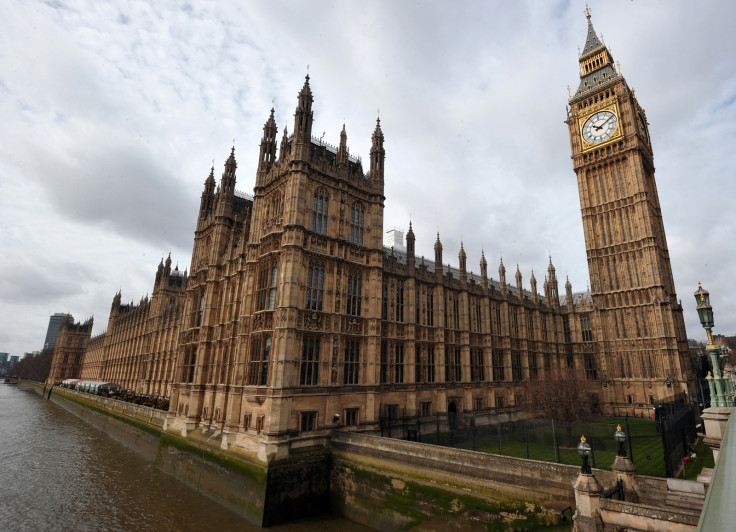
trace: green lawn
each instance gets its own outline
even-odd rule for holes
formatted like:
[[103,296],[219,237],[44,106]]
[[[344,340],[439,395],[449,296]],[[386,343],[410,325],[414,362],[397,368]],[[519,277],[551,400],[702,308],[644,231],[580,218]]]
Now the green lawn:
[[685,478],[688,480],[696,480],[703,468],[714,468],[714,459],[712,449],[699,438],[694,449],[697,456],[694,461],[685,464],[684,471],[681,473],[679,478]]
[[[592,446],[591,466],[603,469],[609,469],[613,463],[617,452],[617,444],[612,436],[620,419],[605,419],[595,423],[573,426],[571,442],[565,429],[556,426],[554,436],[551,426],[535,428],[527,427],[525,431],[523,424],[516,423],[501,430],[500,447],[497,426],[478,427],[474,443],[471,435],[463,441],[454,443],[456,447],[470,449],[474,448],[478,451],[517,457],[575,465],[582,464],[576,448],[582,434]],[[630,419],[627,428],[624,423],[622,427],[630,440],[633,453],[633,459],[639,474],[660,477],[666,476],[661,437],[656,430],[656,425],[652,420]],[[704,450],[696,450],[699,456],[708,453]],[[687,470],[688,478],[695,478],[692,472]],[[629,453],[629,441],[626,441],[626,452]],[[554,449],[556,437],[558,450]]]

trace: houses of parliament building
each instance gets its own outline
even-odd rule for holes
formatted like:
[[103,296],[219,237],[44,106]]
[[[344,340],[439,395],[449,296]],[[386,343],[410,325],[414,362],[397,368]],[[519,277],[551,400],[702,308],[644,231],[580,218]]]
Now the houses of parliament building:
[[273,108],[264,125],[253,196],[237,192],[234,147],[217,184],[213,168],[203,185],[189,271],[172,270],[170,257],[157,268],[152,295],[126,305],[116,293],[105,332],[92,337],[92,323],[65,322],[59,334],[49,381],[55,383],[70,377],[114,382],[137,392],[171,398],[166,428],[186,433],[198,428],[220,430],[223,445],[257,451],[262,458],[334,429],[376,430],[381,412],[412,412],[424,417],[440,412],[513,412],[521,408],[530,383],[557,369],[576,369],[594,383],[601,412],[615,415],[684,392],[692,386],[682,308],[677,299],[654,176],[653,155],[646,114],[595,31],[588,15],[588,36],[579,60],[581,83],[568,102],[567,118],[573,166],[578,181],[591,290],[574,294],[568,281],[562,288],[551,259],[540,288],[533,274],[525,287],[519,269],[509,277],[502,261],[493,280],[482,255],[479,275],[469,275],[464,248],[459,249],[457,267],[449,267],[438,233],[432,260],[415,256],[415,235],[410,223],[404,247],[383,246],[384,175],[384,136],[379,120],[372,135],[368,168],[349,152],[344,126],[337,147],[313,138],[313,98],[308,75],[298,95],[292,131],[278,135]]

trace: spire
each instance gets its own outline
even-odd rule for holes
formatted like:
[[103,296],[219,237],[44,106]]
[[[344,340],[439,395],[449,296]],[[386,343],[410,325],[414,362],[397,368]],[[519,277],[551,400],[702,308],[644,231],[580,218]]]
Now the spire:
[[590,91],[609,85],[613,82],[622,79],[620,72],[616,72],[612,55],[605,45],[598,37],[592,23],[590,9],[586,7],[586,16],[588,23],[587,33],[585,45],[579,57],[580,75],[580,84],[575,94],[569,100],[573,102],[586,97]]
[[467,257],[466,253],[464,249],[462,239],[461,241],[461,245],[458,257],[459,259],[460,278],[461,282],[467,282],[467,268],[466,263]]
[[482,285],[484,289],[488,288],[487,264],[487,261],[484,254],[484,250],[482,249],[480,264],[481,278]]
[[407,261],[411,258],[412,262],[415,255],[415,235],[413,231],[412,223],[410,220],[409,227],[406,237]]
[[590,8],[586,6],[586,16],[588,23],[586,42],[581,54],[582,57],[604,46],[598,37],[593,26],[591,19],[591,13]]
[[231,153],[225,163],[225,168],[221,178],[220,191],[225,195],[230,195],[234,194],[236,179],[235,173],[236,171],[237,165],[234,154],[234,145],[231,150]]
[[284,161],[288,152],[288,135],[287,128],[285,125],[284,129],[282,139],[279,150],[279,157],[280,161]]
[[534,303],[538,303],[538,298],[537,281],[534,274],[533,270],[533,268],[531,272],[530,283],[530,287],[532,294],[532,300]]
[[519,266],[518,261],[517,263],[517,267],[515,275],[516,285],[516,294],[519,299],[521,299],[523,295],[522,276]]
[[501,258],[499,268],[499,281],[501,288],[501,292],[505,294],[506,290],[506,269],[503,263],[503,260],[501,256]]
[[200,217],[204,217],[211,211],[214,200],[215,183],[214,172],[214,165],[213,165],[209,174],[204,183],[204,189],[201,198],[200,213]]
[[570,307],[573,303],[573,296],[572,287],[568,277],[566,276],[567,277],[565,285],[566,291],[566,304]]
[[554,308],[559,308],[559,301],[558,282],[556,278],[556,273],[555,268],[552,263],[551,254],[549,260],[549,265],[547,271],[548,272],[546,294],[548,298],[547,304]]
[[340,142],[337,154],[337,158],[338,164],[343,164],[347,162],[348,151],[347,148],[347,136],[346,132],[345,123],[343,125],[340,135]]
[[309,152],[308,148],[311,141],[311,135],[313,116],[312,108],[313,98],[311,89],[309,83],[309,76],[307,73],[304,84],[298,96],[298,104],[295,113],[294,140],[301,148],[300,153],[295,154],[296,157],[308,156]]
[[261,141],[259,162],[258,169],[259,173],[268,171],[276,160],[276,142],[277,128],[274,116],[274,109],[272,106],[270,115],[263,128],[263,136]]
[[443,272],[442,256],[443,248],[442,244],[441,244],[439,232],[438,231],[436,241],[434,246],[435,256],[435,273],[440,277],[442,276]]
[[380,118],[377,118],[376,126],[372,138],[372,146],[370,152],[370,178],[376,180],[383,182],[384,176],[384,166],[385,152],[383,144],[384,144],[384,136],[381,129],[380,122]]
[[156,275],[155,280],[155,286],[156,286],[160,283],[164,269],[163,256],[158,266]]

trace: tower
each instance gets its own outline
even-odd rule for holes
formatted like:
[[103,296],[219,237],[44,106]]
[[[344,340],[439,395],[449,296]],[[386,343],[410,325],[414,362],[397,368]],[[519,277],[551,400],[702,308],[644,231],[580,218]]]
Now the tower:
[[653,154],[646,115],[620,71],[615,68],[612,55],[595,33],[588,9],[588,27],[585,45],[579,58],[580,82],[577,90],[570,98],[566,121],[571,139],[573,166],[578,182],[592,294],[597,324],[600,361],[604,381],[614,384],[605,391],[608,402],[648,402],[688,391],[689,376],[686,339],[681,305],[677,301],[654,174]]

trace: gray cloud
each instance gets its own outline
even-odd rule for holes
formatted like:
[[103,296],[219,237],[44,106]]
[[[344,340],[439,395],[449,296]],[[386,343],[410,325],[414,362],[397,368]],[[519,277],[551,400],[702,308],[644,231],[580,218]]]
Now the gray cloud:
[[[411,216],[419,253],[430,257],[438,229],[443,240],[445,262],[456,264],[461,238],[472,270],[477,271],[482,248],[494,273],[502,254],[509,270],[518,261],[527,284],[532,267],[541,283],[550,252],[560,275],[567,272],[576,291],[585,289],[588,277],[576,180],[570,161],[565,111],[566,85],[577,87],[577,48],[585,39],[584,1],[569,2],[465,2],[460,6],[427,2],[318,3],[280,2],[221,5],[203,2],[142,4],[66,2],[62,5],[6,3],[0,9],[5,26],[0,43],[0,252],[14,259],[2,273],[4,297],[0,309],[13,333],[0,336],[0,350],[22,351],[41,346],[49,312],[70,310],[79,317],[94,313],[99,327],[106,319],[112,294],[122,287],[125,299],[137,300],[150,289],[158,259],[170,250],[183,268],[188,261],[199,193],[213,159],[218,175],[235,137],[239,190],[252,190],[260,137],[273,99],[280,131],[292,125],[296,96],[309,63],[315,102],[314,134],[335,145],[344,120],[352,153],[367,158],[378,108],[387,143],[385,228],[406,227]],[[721,2],[660,1],[593,4],[593,20],[647,112],[655,154],[657,181],[677,289],[683,299],[689,336],[703,337],[690,298],[700,279],[711,292],[719,331],[733,333],[736,313],[727,303],[736,296],[727,265],[736,259],[733,242],[736,213],[726,202],[735,195],[732,173],[736,130],[736,79],[730,54],[736,39],[729,25],[736,9]],[[54,278],[41,265],[58,260],[65,265]],[[21,287],[31,287],[25,303]]]

